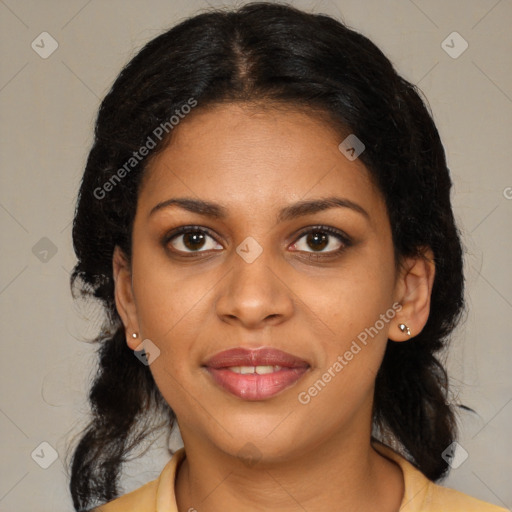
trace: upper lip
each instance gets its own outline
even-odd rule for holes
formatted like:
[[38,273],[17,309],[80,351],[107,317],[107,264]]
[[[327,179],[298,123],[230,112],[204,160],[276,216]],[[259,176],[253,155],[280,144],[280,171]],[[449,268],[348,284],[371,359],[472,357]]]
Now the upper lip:
[[310,365],[303,360],[290,354],[274,348],[266,347],[255,349],[250,349],[238,347],[217,353],[206,361],[203,365],[212,368],[223,368],[241,366],[278,366],[292,368],[306,368]]

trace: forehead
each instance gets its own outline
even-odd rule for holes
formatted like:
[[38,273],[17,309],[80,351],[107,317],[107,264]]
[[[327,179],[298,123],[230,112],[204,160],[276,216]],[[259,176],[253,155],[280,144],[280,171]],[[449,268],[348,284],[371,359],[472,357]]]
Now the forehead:
[[383,206],[380,194],[370,178],[369,172],[359,159],[350,161],[337,148],[344,137],[323,117],[288,109],[251,106],[243,104],[223,104],[206,109],[198,108],[173,129],[170,144],[149,163],[139,198],[139,209],[149,211],[156,203],[178,196],[196,197],[225,204],[259,213],[293,202],[310,198],[340,195],[363,205],[368,210],[377,210]]

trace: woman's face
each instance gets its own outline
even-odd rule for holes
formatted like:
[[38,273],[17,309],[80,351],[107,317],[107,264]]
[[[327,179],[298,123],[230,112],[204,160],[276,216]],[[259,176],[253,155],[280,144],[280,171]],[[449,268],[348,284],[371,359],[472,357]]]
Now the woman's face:
[[[130,328],[140,333],[139,339],[128,342],[133,350],[144,338],[151,358],[158,354],[149,367],[162,394],[176,414],[185,444],[194,442],[219,449],[231,455],[252,451],[252,456],[274,460],[307,451],[336,438],[357,439],[370,432],[373,386],[396,310],[397,289],[391,232],[385,205],[360,159],[350,160],[337,147],[343,139],[323,121],[303,113],[271,109],[250,109],[238,103],[194,112],[174,129],[172,143],[151,162],[139,195],[133,231],[130,285],[133,301],[126,299]],[[257,357],[247,352],[224,354],[212,362],[213,356],[230,349],[257,349],[264,347],[284,352],[293,357],[270,351]],[[329,208],[321,202],[332,198]],[[174,233],[187,225],[183,233]]]

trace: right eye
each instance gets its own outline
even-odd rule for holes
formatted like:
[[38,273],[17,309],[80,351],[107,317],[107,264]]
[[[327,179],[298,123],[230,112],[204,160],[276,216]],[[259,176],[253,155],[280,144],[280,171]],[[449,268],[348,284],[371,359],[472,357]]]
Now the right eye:
[[[201,228],[197,226],[184,226],[166,235],[164,242],[165,246],[171,245],[173,251],[191,254],[192,253],[205,252],[209,250],[218,250],[223,248],[214,238],[206,228]],[[209,238],[211,241],[207,242]]]

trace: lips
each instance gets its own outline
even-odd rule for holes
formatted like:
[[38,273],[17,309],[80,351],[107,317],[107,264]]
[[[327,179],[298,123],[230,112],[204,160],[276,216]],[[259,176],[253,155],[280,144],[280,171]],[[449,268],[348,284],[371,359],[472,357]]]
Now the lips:
[[265,348],[255,349],[235,348],[221,352],[208,359],[204,366],[212,368],[221,368],[241,366],[279,366],[289,368],[301,368],[310,366],[307,362],[296,357],[290,354],[276,349],[263,347]]
[[253,349],[237,348],[224,351],[217,354],[207,360],[204,366],[215,383],[223,389],[244,400],[262,400],[272,397],[295,384],[304,374],[310,366],[307,362],[288,353],[272,348],[263,347],[259,349]]

